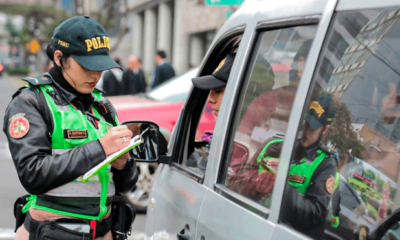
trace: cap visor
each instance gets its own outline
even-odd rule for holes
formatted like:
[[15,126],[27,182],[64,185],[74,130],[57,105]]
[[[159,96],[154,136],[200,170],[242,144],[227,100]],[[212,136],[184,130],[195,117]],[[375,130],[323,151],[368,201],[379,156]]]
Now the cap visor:
[[305,118],[306,121],[313,130],[315,130],[323,126],[322,123],[320,123],[316,117],[308,113],[306,113]]
[[71,55],[81,66],[89,70],[98,72],[99,71],[103,71],[108,70],[114,68],[118,68],[123,69],[107,54],[103,54],[99,55],[93,55],[85,56]]
[[220,80],[211,75],[206,75],[208,76],[204,76],[195,78],[192,79],[193,84],[198,88],[205,90],[209,90],[226,86],[226,82]]

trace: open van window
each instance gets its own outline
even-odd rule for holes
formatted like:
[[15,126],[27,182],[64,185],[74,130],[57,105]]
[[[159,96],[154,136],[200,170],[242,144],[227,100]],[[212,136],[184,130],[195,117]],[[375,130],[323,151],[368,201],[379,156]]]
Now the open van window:
[[[201,181],[204,176],[208,160],[208,156],[210,149],[210,145],[213,134],[215,124],[224,93],[226,85],[229,79],[229,75],[236,53],[241,41],[242,35],[236,33],[229,37],[225,38],[213,52],[210,56],[208,61],[201,71],[199,78],[206,78],[204,83],[200,83],[199,87],[195,86],[193,92],[198,92],[198,97],[195,101],[196,107],[192,109],[192,113],[190,121],[190,128],[187,141],[188,145],[181,161],[181,165],[189,170],[188,173],[191,173]],[[210,84],[210,78],[225,82],[224,86],[211,87],[206,84]],[[198,124],[201,119],[208,122],[209,124],[200,126]]]

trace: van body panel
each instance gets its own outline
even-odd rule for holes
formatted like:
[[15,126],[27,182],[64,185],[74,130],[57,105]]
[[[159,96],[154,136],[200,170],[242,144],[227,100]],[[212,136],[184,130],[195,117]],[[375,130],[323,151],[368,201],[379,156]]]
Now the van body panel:
[[206,194],[202,209],[200,213],[198,224],[198,233],[195,239],[211,239],[215,240],[222,239],[235,239],[240,240],[244,239],[261,240],[271,239],[274,230],[275,224],[256,214],[240,206],[233,202],[229,201],[223,196],[215,192],[210,190]]
[[273,234],[273,238],[272,239],[280,240],[287,239],[306,240],[310,239],[310,238],[284,225],[276,225],[275,230]]
[[[152,210],[151,203],[147,210],[154,216],[150,219],[153,221],[154,227],[152,231],[150,226],[146,226],[146,232],[147,236],[157,239],[176,239],[176,234],[186,227],[184,226],[188,226],[193,237],[196,232],[197,221],[203,199],[207,190],[204,186],[172,169],[173,167],[165,165],[162,169],[160,176],[156,178],[153,190],[150,196],[151,201],[153,198],[156,202],[155,206]],[[164,178],[164,182],[160,180]]]

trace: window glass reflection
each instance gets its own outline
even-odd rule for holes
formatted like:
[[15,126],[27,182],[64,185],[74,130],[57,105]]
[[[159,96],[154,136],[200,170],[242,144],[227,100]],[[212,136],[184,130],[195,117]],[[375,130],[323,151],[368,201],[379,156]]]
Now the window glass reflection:
[[332,203],[326,218],[325,229],[325,239],[335,239],[339,237],[345,239],[366,239],[367,235],[372,239],[377,235],[376,230],[384,225],[383,223],[392,217],[396,217],[400,203],[400,195],[397,190],[399,184],[400,156],[400,26],[399,18],[400,13],[398,8],[374,9],[373,10],[351,11],[336,13],[329,35],[329,39],[325,45],[317,67],[315,78],[316,84],[311,94],[310,102],[314,101],[319,94],[326,93],[333,97],[336,114],[333,122],[329,130],[322,140],[323,144],[338,153],[338,164],[340,200],[339,224],[334,228],[332,221],[333,212]]

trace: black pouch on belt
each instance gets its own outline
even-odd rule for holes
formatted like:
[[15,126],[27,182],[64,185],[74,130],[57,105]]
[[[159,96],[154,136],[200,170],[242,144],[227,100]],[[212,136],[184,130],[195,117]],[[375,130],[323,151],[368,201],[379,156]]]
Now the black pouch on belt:
[[[31,218],[30,214],[28,212],[25,220],[24,225],[26,229],[29,233],[29,240],[57,240],[61,239],[76,240],[80,239],[83,240],[88,240],[93,239],[93,230],[90,226],[89,222],[78,219],[71,219],[67,218],[59,219],[51,221],[37,221]],[[101,222],[96,222],[96,227],[95,238],[104,237],[110,230],[112,221],[111,216]]]
[[20,197],[15,201],[14,206],[14,216],[16,220],[16,225],[14,233],[15,232],[16,232],[19,227],[23,224],[26,216],[26,213],[22,213],[22,210],[25,205],[27,202],[27,200],[26,200],[29,196],[30,195],[25,195]]
[[113,197],[112,208],[112,231],[113,239],[116,240],[127,239],[131,234],[131,227],[133,223],[136,216],[136,212],[134,208],[127,204],[123,197],[121,196],[114,195]]
[[[54,221],[46,221],[48,222],[43,222],[39,224],[37,231],[36,238],[36,240],[58,240],[62,239],[75,240],[92,240],[93,238],[92,233],[87,233],[74,230],[72,230],[61,225],[61,223],[58,223]],[[66,223],[69,224],[73,224],[71,223]],[[64,225],[66,225],[65,222]]]

